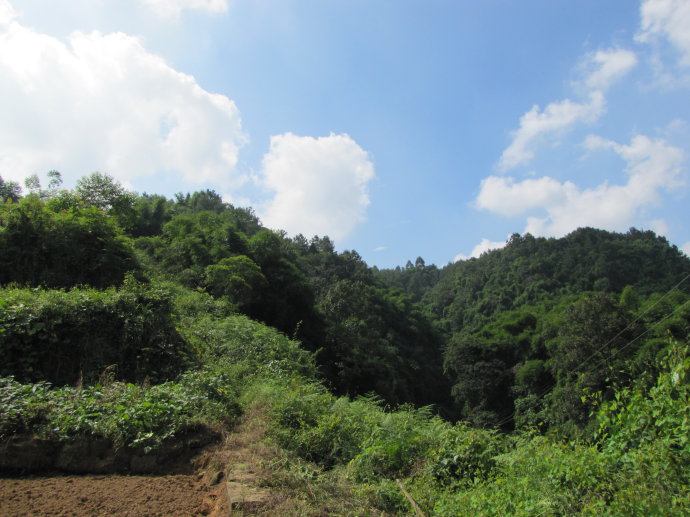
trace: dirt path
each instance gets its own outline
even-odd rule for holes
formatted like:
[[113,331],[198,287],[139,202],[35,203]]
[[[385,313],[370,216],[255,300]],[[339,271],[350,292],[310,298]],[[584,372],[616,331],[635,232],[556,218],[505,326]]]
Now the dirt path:
[[275,456],[276,451],[266,445],[264,439],[267,433],[267,421],[263,409],[255,406],[249,408],[241,423],[233,433],[229,435],[225,443],[211,459],[208,466],[213,474],[212,480],[222,477],[221,485],[225,488],[226,506],[232,515],[246,516],[251,515],[280,515],[273,512],[288,501],[285,495],[264,486],[264,481],[267,471],[266,467]]

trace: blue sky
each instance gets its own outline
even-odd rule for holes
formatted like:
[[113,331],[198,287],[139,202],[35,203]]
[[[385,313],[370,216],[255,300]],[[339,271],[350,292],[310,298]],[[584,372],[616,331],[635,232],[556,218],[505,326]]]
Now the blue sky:
[[338,249],[356,249],[370,265],[388,268],[422,256],[429,263],[443,264],[503,245],[513,232],[559,237],[583,225],[624,232],[631,226],[655,230],[689,253],[688,165],[690,135],[690,0],[507,1],[313,0],[0,0],[0,176],[20,181],[29,174],[60,170],[67,186],[96,169],[111,174],[134,191],[166,194],[212,188],[237,205],[252,205],[266,225],[295,233],[331,235]]

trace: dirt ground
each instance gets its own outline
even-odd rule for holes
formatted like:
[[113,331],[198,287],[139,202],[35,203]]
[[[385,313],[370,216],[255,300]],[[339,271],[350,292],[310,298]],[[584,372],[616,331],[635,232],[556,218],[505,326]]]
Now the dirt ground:
[[0,476],[0,517],[194,517],[198,516],[223,517],[230,515],[280,515],[284,513],[273,513],[272,505],[283,502],[285,498],[276,496],[272,491],[260,487],[259,465],[270,461],[271,451],[260,443],[267,430],[259,412],[250,412],[239,427],[222,444],[208,448],[190,463],[195,473],[168,475],[70,475]]
[[300,478],[293,479],[284,474],[276,473],[271,466],[282,453],[264,442],[267,432],[266,409],[258,406],[249,409],[240,425],[219,444],[208,448],[191,463],[193,474],[159,475],[100,475],[0,476],[0,517],[186,517],[273,516],[296,517],[334,515],[371,515],[360,511],[348,501],[350,493],[340,494],[335,502],[324,503],[307,480]]
[[0,514],[4,517],[89,517],[112,516],[135,517],[187,517],[211,514],[216,495],[195,475],[147,476],[122,476],[118,475],[78,476],[63,476],[16,478],[0,478]]

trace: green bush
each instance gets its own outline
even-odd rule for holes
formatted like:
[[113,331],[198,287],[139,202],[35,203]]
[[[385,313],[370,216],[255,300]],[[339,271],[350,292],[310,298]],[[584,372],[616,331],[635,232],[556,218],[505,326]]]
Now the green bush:
[[129,383],[111,382],[80,388],[66,387],[53,389],[46,383],[22,384],[11,378],[0,378],[0,403],[3,409],[0,418],[0,437],[4,439],[13,435],[30,432],[43,438],[68,441],[78,436],[96,436],[111,439],[116,446],[138,447],[147,451],[157,448],[166,440],[185,430],[201,425],[231,424],[240,414],[237,389],[232,380],[217,373],[198,371],[183,375],[179,382],[168,382],[153,386],[137,385]]
[[334,400],[318,418],[316,424],[303,430],[299,435],[304,447],[308,452],[305,457],[327,467],[346,464],[361,452],[363,445],[375,426],[380,422],[383,415],[379,406],[370,400],[362,399],[351,401],[346,397],[341,397]]
[[646,445],[658,444],[673,452],[677,462],[690,465],[690,346],[673,342],[667,351],[666,356],[661,363],[663,370],[659,375],[655,386],[649,389],[642,384],[617,391],[612,400],[603,402],[598,413],[600,441],[603,449],[610,454],[624,455]]
[[595,448],[554,443],[543,437],[527,437],[517,443],[513,450],[495,458],[496,464],[494,475],[490,478],[473,480],[474,484],[462,490],[451,490],[443,492],[434,505],[433,514],[441,516],[472,515],[497,516],[574,515],[591,510],[596,515],[610,496],[612,466]]
[[290,383],[281,384],[265,382],[260,388],[261,392],[259,397],[269,403],[271,416],[271,430],[279,445],[289,451],[311,461],[319,462],[319,455],[314,453],[314,449],[322,449],[314,446],[312,440],[308,439],[305,435],[318,425],[319,420],[327,413],[335,398],[322,385],[315,383],[306,383],[300,379],[293,379]]
[[5,301],[0,307],[0,326],[2,330],[0,375],[12,375],[22,382],[34,382],[46,380],[56,385],[95,382],[105,369],[115,370],[118,379],[136,382],[148,379],[154,383],[170,379],[181,372],[193,359],[192,351],[177,331],[172,321],[170,293],[160,288],[142,285],[130,279],[120,290],[75,289],[70,291],[34,289],[8,289],[0,291],[0,297]]
[[300,343],[289,338],[277,330],[243,316],[231,314],[231,306],[223,301],[215,300],[208,294],[196,291],[182,290],[176,291],[174,312],[177,320],[177,327],[184,340],[190,344],[205,364],[243,367],[246,375],[258,376],[262,375],[290,377],[296,375],[314,379],[317,375],[313,354],[301,348]]
[[0,203],[0,286],[12,283],[25,286],[41,286],[55,288],[67,288],[79,285],[87,285],[102,288],[121,284],[127,272],[140,270],[132,250],[131,240],[123,235],[114,218],[95,207],[85,208],[73,207],[63,210],[55,205],[55,212],[35,195],[24,197],[19,203],[8,204]]
[[42,423],[51,397],[49,384],[44,382],[28,385],[22,384],[10,377],[0,377],[0,439],[5,439],[13,435],[27,432]]
[[600,424],[598,442],[603,454],[618,463],[618,487],[610,506],[611,515],[690,515],[690,509],[690,418],[690,349],[688,345],[672,341],[661,364],[661,372],[658,376],[656,384],[649,389],[643,381],[631,387],[619,390],[612,400],[602,403],[597,416]]
[[378,423],[372,427],[369,435],[362,445],[362,450],[352,461],[350,465],[353,478],[361,482],[370,482],[385,478],[403,477],[410,474],[414,466],[425,458],[431,448],[435,446],[439,433],[448,425],[439,419],[431,416],[431,411],[429,407],[419,409],[407,408],[383,414]]
[[465,487],[491,479],[496,467],[496,458],[508,450],[509,442],[507,436],[494,431],[473,428],[461,423],[442,430],[437,438],[437,442],[428,457],[427,471],[435,482],[443,486],[452,487]]

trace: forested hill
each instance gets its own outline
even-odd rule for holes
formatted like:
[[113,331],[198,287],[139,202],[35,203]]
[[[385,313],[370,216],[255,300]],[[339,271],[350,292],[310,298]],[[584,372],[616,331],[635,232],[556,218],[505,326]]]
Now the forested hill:
[[[89,286],[101,289],[121,286],[127,277],[154,284],[162,280],[207,293],[240,313],[271,326],[300,341],[303,347],[315,353],[322,375],[335,392],[352,396],[374,392],[392,404],[404,403],[447,405],[449,389],[442,371],[442,337],[407,295],[384,286],[355,251],[336,252],[329,237],[292,237],[264,228],[252,210],[225,204],[217,193],[209,191],[178,195],[173,200],[157,195],[138,195],[127,191],[109,176],[97,172],[81,179],[74,190],[61,189],[59,173],[52,171],[48,188],[43,189],[37,176],[29,179],[25,196],[17,184],[0,181],[0,195],[7,202],[0,204],[0,285],[62,289]],[[25,364],[19,344],[15,349],[22,373],[36,365]],[[0,374],[18,374],[7,361]]]
[[[0,181],[0,193],[6,201],[0,208],[0,284],[54,289],[122,287],[128,277],[154,286],[163,281],[206,293],[231,308],[301,341],[303,347],[314,353],[323,378],[335,392],[352,396],[374,392],[390,403],[435,404],[451,416],[485,426],[543,426],[580,431],[588,425],[591,407],[580,401],[583,389],[607,394],[615,383],[626,384],[663,350],[668,332],[681,339],[687,338],[689,282],[682,282],[690,272],[690,260],[663,238],[633,229],[624,235],[585,227],[559,240],[513,235],[505,248],[439,268],[419,259],[403,268],[380,271],[367,265],[355,251],[336,252],[329,237],[291,236],[265,228],[251,209],[233,207],[211,191],[175,195],[175,199],[128,192],[109,176],[98,173],[82,178],[74,190],[61,189],[59,173],[52,172],[47,190],[35,176],[27,182],[28,193],[22,196],[18,185]],[[15,375],[37,370],[19,354],[1,373]],[[672,313],[660,323],[664,311]]]
[[[128,192],[111,177],[96,173],[81,179],[73,190],[61,189],[59,173],[52,171],[45,190],[37,177],[28,178],[26,194],[15,183],[0,181],[0,388],[0,441],[3,448],[27,437],[49,440],[59,464],[65,450],[82,451],[79,440],[96,438],[144,455],[172,444],[199,427],[230,430],[242,413],[257,411],[284,458],[269,462],[277,472],[275,486],[289,487],[314,510],[299,515],[411,515],[411,497],[427,515],[688,515],[690,458],[690,260],[661,237],[634,229],[623,235],[585,227],[559,240],[513,235],[505,248],[439,268],[419,259],[403,268],[381,271],[367,265],[355,251],[337,252],[328,237],[291,237],[264,227],[251,209],[231,206],[212,191],[166,197]],[[0,460],[16,461],[20,454],[5,454]]]
[[[553,296],[591,291],[619,293],[628,285],[641,295],[668,291],[690,272],[690,261],[677,247],[670,245],[666,239],[650,231],[640,231],[633,228],[624,234],[589,228],[581,228],[560,239],[513,234],[504,248],[484,253],[481,257],[458,261],[439,269],[435,266],[426,266],[421,258],[403,268],[379,271],[378,275],[388,286],[399,288],[417,300],[423,300],[437,319],[442,321],[452,330],[475,330],[499,312],[537,303]],[[679,286],[684,292],[690,292],[690,283]]]
[[668,336],[687,340],[689,324],[690,259],[664,238],[634,229],[622,234],[584,227],[560,239],[513,235],[504,248],[485,253],[480,257],[450,264],[440,270],[418,259],[404,268],[377,272],[387,285],[402,289],[425,306],[428,315],[445,334],[444,369],[452,384],[452,394],[462,417],[480,425],[555,427],[575,433],[587,426],[593,405],[582,400],[583,392],[608,394],[613,384],[626,384],[631,378],[654,369],[655,358],[665,348]]

